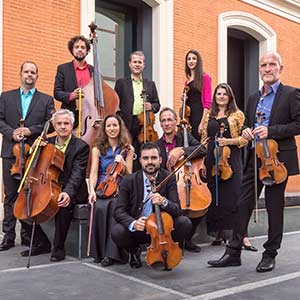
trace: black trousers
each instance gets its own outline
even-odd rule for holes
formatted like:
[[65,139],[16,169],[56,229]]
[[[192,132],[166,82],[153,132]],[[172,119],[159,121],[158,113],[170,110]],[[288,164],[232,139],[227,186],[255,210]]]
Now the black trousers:
[[[146,234],[146,231],[138,231],[132,232],[121,224],[118,223],[113,226],[111,234],[113,240],[120,248],[124,248],[130,252],[134,251],[140,244],[150,244],[151,240],[150,235]],[[186,238],[191,239],[190,233],[191,234],[192,225],[190,219],[184,216],[181,216],[173,218],[174,224],[174,229],[172,232],[172,239],[176,242],[180,242]]]
[[138,140],[138,136],[140,132],[140,127],[139,122],[137,116],[133,116],[131,127],[129,131],[131,135],[132,140],[132,144],[135,150],[135,154],[137,155],[136,159],[133,162],[133,173],[141,168],[139,161],[139,155],[140,145]]
[[[15,228],[17,219],[15,217],[13,213],[14,208],[14,204],[16,200],[17,196],[17,192],[20,182],[20,181],[13,178],[10,174],[10,170],[12,166],[15,162],[15,159],[11,158],[2,158],[3,170],[3,177],[5,197],[4,200],[4,216],[2,224],[2,229],[5,235],[5,239],[9,240],[14,241],[16,236]],[[27,224],[20,220],[21,224],[21,240],[29,240],[29,236],[27,234]]]
[[[234,227],[232,239],[227,249],[227,253],[234,255],[240,255],[244,237],[247,233],[248,224],[254,207],[254,165],[252,157],[253,157],[254,150],[250,152],[251,156],[244,174],[242,183],[241,194],[238,205],[238,210]],[[283,233],[284,203],[284,193],[287,182],[287,180],[282,183],[271,186],[265,186],[265,201],[268,218],[268,240],[262,245],[265,249],[263,255],[273,257],[273,258],[277,255],[277,251],[280,247],[282,239]],[[263,186],[262,182],[258,179],[257,183],[258,187],[258,196],[261,193]]]

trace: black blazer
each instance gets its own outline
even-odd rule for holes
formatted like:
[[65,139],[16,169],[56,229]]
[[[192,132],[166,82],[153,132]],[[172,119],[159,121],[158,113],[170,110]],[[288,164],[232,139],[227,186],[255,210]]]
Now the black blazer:
[[[1,158],[13,158],[12,148],[15,142],[12,137],[15,129],[19,127],[19,122],[22,117],[22,109],[21,104],[20,89],[16,89],[2,93],[0,99],[0,131],[3,135]],[[42,131],[45,123],[51,116],[54,111],[54,102],[52,97],[36,90],[31,101],[25,120],[25,127],[29,128],[31,132],[31,136],[27,137],[26,141],[30,146]]]
[[[144,188],[143,176],[143,172],[144,171],[140,170],[132,174],[124,176],[121,183],[116,206],[114,212],[114,217],[117,222],[122,224],[127,228],[133,221],[138,219],[142,210],[143,206]],[[158,191],[162,196],[166,197],[169,201],[168,205],[161,209],[167,212],[173,217],[179,216],[181,213],[181,209],[178,194],[176,181],[175,176],[172,176],[162,188]],[[161,169],[159,171],[156,184],[160,183],[169,173],[168,171]]]
[[[188,141],[189,147],[185,147],[184,150],[184,154],[185,158],[189,156],[200,144],[198,140],[194,138],[190,132],[188,132]],[[162,160],[161,167],[165,169],[167,169],[167,168],[166,164],[168,159],[168,155],[164,146],[163,138],[161,137],[160,139],[156,141],[156,143],[159,147],[161,152]],[[184,139],[183,132],[178,132],[176,135],[176,147],[184,147]],[[204,157],[207,153],[207,150],[205,146],[201,146],[199,150],[194,157],[195,158],[200,158]]]
[[[63,171],[60,176],[59,180],[62,184],[62,191],[68,193],[71,199],[71,204],[80,203],[87,203],[88,197],[88,193],[86,181],[86,169],[88,164],[89,154],[89,147],[87,143],[80,139],[74,136],[72,136],[67,148],[65,152],[65,157]],[[54,145],[56,137],[52,137],[47,140]]]
[[[300,89],[280,84],[277,90],[271,112],[268,130],[268,138],[274,139],[278,143],[279,149],[278,157],[280,161],[284,162],[289,175],[294,175],[299,173],[299,169],[297,153],[297,148],[294,135],[300,135]],[[249,97],[245,117],[245,127],[253,128],[256,118],[256,110],[258,102],[260,98],[260,94],[258,92]],[[250,142],[247,153],[246,162],[249,158]]]
[[[120,100],[119,107],[119,113],[128,129],[129,131],[131,127],[133,115],[132,116],[133,109],[134,97],[131,77],[122,78],[117,80],[115,86],[115,90],[118,95]],[[143,86],[148,96],[148,100],[151,104],[153,113],[157,113],[160,108],[160,104],[155,84],[153,81],[143,78]]]
[[[74,66],[73,61],[70,62],[62,64],[57,67],[57,71],[55,79],[54,90],[54,97],[57,101],[62,102],[62,104],[61,108],[69,109],[70,110],[74,112],[75,112],[76,106],[76,105],[75,101],[70,101],[69,98],[70,93],[74,91],[74,89],[78,88],[78,87]],[[93,66],[89,65],[88,64],[89,71],[92,78],[93,70],[94,70]]]

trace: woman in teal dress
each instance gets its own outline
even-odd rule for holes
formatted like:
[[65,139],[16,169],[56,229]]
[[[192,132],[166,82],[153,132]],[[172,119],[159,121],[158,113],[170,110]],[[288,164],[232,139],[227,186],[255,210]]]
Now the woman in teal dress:
[[[116,261],[120,263],[126,263],[128,259],[128,255],[125,250],[117,247],[111,238],[111,228],[114,222],[113,215],[113,210],[117,199],[116,194],[109,198],[104,197],[102,190],[97,190],[98,185],[106,179],[106,171],[109,166],[115,162],[120,163],[124,168],[126,174],[131,173],[134,153],[134,149],[131,145],[131,141],[127,130],[121,118],[116,115],[108,115],[104,119],[99,132],[99,136],[91,152],[91,166],[89,178],[89,202],[94,205],[94,212],[92,230],[91,255],[96,263],[100,262],[103,267],[111,265]],[[122,177],[117,177],[116,180],[120,181]]]

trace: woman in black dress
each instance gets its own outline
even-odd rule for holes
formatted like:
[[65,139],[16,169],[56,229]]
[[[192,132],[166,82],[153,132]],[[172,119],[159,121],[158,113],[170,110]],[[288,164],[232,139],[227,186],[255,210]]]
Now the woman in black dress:
[[195,50],[191,50],[186,54],[185,61],[185,68],[186,80],[185,84],[188,88],[187,97],[187,104],[191,109],[190,122],[192,129],[192,134],[199,142],[203,127],[204,121],[209,110],[211,106],[211,79],[209,75],[203,72],[203,67],[202,60],[201,56],[199,52]]
[[[245,146],[248,142],[241,135],[241,129],[244,123],[245,118],[243,112],[239,110],[236,104],[235,98],[231,88],[227,83],[222,83],[217,86],[214,92],[211,109],[204,122],[202,137],[203,142],[209,136],[211,139],[208,144],[208,153],[205,161],[208,186],[212,195],[212,203],[208,210],[207,217],[207,230],[208,234],[216,238],[212,245],[220,245],[222,241],[227,239],[229,234],[232,229],[237,207],[238,198],[240,194],[240,189],[242,181],[242,166],[241,147]],[[215,139],[219,147],[228,146],[231,152],[228,161],[233,172],[232,177],[226,180],[221,180],[220,175],[216,183],[216,177],[212,175],[212,168],[216,165],[215,150],[216,144]],[[223,137],[220,137],[220,129],[223,125],[225,129]]]

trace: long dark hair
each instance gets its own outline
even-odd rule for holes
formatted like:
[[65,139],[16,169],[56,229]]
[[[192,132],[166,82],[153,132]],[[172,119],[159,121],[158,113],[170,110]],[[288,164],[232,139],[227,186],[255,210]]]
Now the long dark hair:
[[202,89],[202,85],[203,79],[202,80],[203,72],[203,64],[202,59],[200,53],[196,50],[189,50],[186,55],[185,58],[185,73],[187,78],[191,76],[191,71],[189,67],[188,68],[187,59],[189,54],[193,54],[197,56],[197,63],[195,69],[195,74],[194,78],[193,87],[197,89],[200,93]]
[[114,114],[110,114],[105,117],[101,125],[101,127],[99,131],[99,135],[96,140],[96,145],[100,151],[101,155],[105,155],[110,146],[107,134],[106,135],[105,129],[107,121],[110,118],[115,118],[118,122],[120,129],[119,135],[118,138],[118,146],[122,149],[123,149],[130,144],[131,144],[131,139],[127,129],[123,121],[120,116]]
[[219,110],[218,104],[216,102],[216,94],[218,89],[220,88],[225,89],[226,92],[229,98],[229,103],[228,101],[227,107],[225,111],[226,116],[228,116],[232,113],[237,111],[238,109],[235,99],[235,97],[231,87],[226,83],[221,83],[216,86],[216,87],[213,94],[212,104],[211,108],[210,117],[217,117]]

